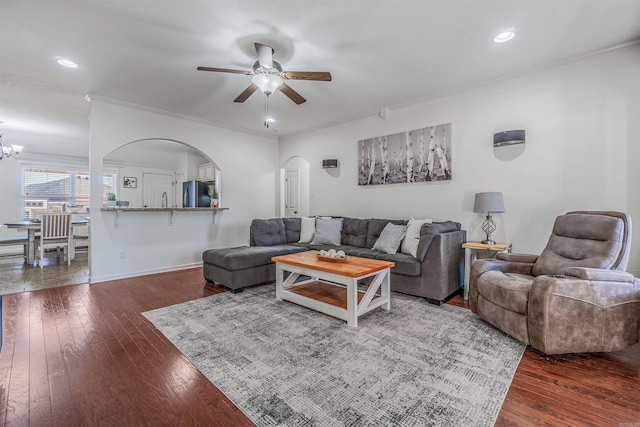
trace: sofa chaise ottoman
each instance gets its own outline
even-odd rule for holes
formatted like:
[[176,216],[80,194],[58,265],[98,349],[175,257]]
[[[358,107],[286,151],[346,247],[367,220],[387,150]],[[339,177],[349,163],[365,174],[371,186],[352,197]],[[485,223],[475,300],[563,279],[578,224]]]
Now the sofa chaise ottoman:
[[431,303],[440,304],[459,290],[462,286],[464,254],[461,246],[466,240],[466,233],[457,222],[450,221],[427,223],[421,226],[416,256],[399,252],[392,254],[372,249],[387,223],[406,225],[409,220],[360,219],[344,217],[342,221],[340,245],[314,245],[310,243],[300,243],[301,218],[253,219],[250,229],[250,246],[245,246],[207,250],[203,252],[203,273],[207,282],[220,284],[237,293],[245,287],[275,281],[275,265],[271,257],[310,250],[343,250],[347,255],[392,261],[397,265],[391,269],[391,290],[425,298]]

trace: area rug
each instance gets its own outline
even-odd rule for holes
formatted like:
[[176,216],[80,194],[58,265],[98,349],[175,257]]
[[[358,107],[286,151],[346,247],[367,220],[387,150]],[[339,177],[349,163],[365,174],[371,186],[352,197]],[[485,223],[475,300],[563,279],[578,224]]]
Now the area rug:
[[358,328],[349,328],[345,322],[288,302],[275,302],[275,287],[271,285],[246,290],[238,295],[228,292],[144,313],[147,318],[217,387],[258,426],[493,426],[525,346],[478,319],[469,310],[447,305],[436,307],[419,298],[393,293],[391,311],[375,310],[360,319]]

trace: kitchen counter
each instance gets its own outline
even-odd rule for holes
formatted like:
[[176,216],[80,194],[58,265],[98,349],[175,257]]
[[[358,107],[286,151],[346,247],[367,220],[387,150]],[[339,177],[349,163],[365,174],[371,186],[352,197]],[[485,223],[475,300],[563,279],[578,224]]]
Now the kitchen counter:
[[134,212],[169,212],[169,225],[173,225],[173,216],[174,212],[199,212],[208,211],[213,213],[213,222],[215,225],[215,218],[217,213],[221,211],[229,210],[229,208],[212,208],[208,207],[190,208],[179,207],[157,208],[133,207],[114,207],[104,207],[100,209],[103,212],[113,212],[115,216],[114,228],[119,228],[119,216],[121,213]]
[[104,207],[99,210],[109,212],[121,211],[122,212],[127,211],[134,212],[132,211],[139,212],[143,211],[146,212],[150,212],[159,211],[163,212],[174,211],[220,211],[229,210],[229,208],[214,208],[206,207],[190,208],[178,207],[158,208],[136,207]]

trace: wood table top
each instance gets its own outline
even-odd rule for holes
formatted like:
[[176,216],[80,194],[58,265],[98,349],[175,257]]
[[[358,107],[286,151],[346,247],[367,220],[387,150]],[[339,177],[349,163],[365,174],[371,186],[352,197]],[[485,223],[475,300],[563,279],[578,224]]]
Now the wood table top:
[[512,245],[508,243],[497,243],[492,245],[486,244],[479,242],[467,242],[462,244],[462,248],[477,249],[486,250],[501,251],[505,251]]
[[[41,223],[30,220],[23,220],[4,224],[7,228],[20,229],[29,229],[29,228],[38,230],[41,226]],[[72,219],[71,224],[75,226],[86,225],[90,223],[89,219]]]
[[359,277],[371,274],[385,269],[394,267],[395,263],[390,261],[376,260],[353,256],[347,256],[346,262],[334,262],[318,259],[317,255],[319,251],[313,250],[304,252],[297,253],[273,257],[272,261],[296,266],[340,275],[350,277]]

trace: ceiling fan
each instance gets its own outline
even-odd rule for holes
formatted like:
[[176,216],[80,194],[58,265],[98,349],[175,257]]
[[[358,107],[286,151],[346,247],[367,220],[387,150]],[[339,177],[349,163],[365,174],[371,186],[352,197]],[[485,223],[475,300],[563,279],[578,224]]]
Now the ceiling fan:
[[[279,90],[295,103],[299,105],[307,100],[283,81],[286,80],[331,81],[332,78],[330,72],[313,72],[283,71],[281,65],[273,59],[274,50],[270,46],[260,43],[254,43],[257,54],[258,60],[254,63],[251,71],[207,67],[199,66],[196,70],[205,71],[220,72],[253,75],[252,84],[243,91],[233,102],[241,103],[245,101],[258,89],[268,97],[277,90]],[[267,127],[269,123],[264,123]]]

